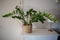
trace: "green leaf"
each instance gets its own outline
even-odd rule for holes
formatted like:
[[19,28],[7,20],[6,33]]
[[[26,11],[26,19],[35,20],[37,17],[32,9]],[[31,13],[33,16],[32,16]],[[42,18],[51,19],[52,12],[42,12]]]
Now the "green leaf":
[[10,13],[8,14],[6,14],[1,17],[8,17],[14,14]]
[[43,15],[49,19],[50,20],[54,22],[55,23],[58,21],[50,14],[44,12]]
[[[23,9],[18,6],[16,6],[15,10],[14,10],[11,12],[7,14],[3,15],[3,17],[10,17],[11,15],[12,18],[16,18],[23,21],[24,25],[32,24],[34,22],[38,22],[39,21],[43,23],[45,22],[43,21],[46,21],[45,17],[54,22],[56,22],[56,19],[50,14],[43,12],[37,11],[33,9],[29,9],[28,11],[24,12]],[[17,14],[19,16],[14,15]],[[27,21],[26,19],[27,17]],[[29,22],[28,23],[28,21],[29,21]]]
[[22,19],[21,16],[12,16],[12,18]]

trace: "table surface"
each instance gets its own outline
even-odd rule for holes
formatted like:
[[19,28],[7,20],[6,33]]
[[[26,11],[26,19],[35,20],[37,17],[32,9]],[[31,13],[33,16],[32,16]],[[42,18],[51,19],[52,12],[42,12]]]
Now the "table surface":
[[25,35],[27,36],[28,35],[57,35],[58,37],[58,34],[54,31],[50,32],[52,31],[48,31],[48,29],[36,29],[32,30],[32,33],[25,33],[23,32],[20,34]]

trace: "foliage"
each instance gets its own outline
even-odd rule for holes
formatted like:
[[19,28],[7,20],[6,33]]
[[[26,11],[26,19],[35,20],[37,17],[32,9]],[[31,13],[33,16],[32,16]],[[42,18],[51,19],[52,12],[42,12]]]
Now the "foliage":
[[[3,15],[3,17],[12,17],[12,18],[16,18],[23,21],[24,25],[29,25],[32,24],[33,22],[37,22],[40,21],[40,22],[44,23],[44,21],[46,21],[46,18],[50,19],[51,21],[56,22],[56,19],[52,15],[44,12],[37,11],[33,9],[29,9],[28,11],[27,10],[25,14],[22,8],[19,8],[19,6],[16,6],[15,10],[12,11],[12,12],[9,13],[4,15]],[[16,13],[17,15],[15,15]],[[45,17],[47,17],[45,18]]]

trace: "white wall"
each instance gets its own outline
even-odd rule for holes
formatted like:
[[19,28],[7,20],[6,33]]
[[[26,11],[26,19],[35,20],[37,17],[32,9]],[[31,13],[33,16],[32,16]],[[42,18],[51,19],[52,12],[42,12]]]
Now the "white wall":
[[7,13],[15,8],[16,5],[20,5],[19,1],[21,0],[0,0],[0,23],[1,35],[1,39],[4,40],[20,40],[20,32],[21,28],[20,27],[22,26],[21,22],[18,21],[20,20],[9,18],[11,17],[7,18],[2,18],[2,15]]
[[[12,19],[12,18],[2,18],[2,16],[3,14],[7,13],[13,9],[14,9],[15,6],[17,5],[19,5],[19,0],[0,0],[0,28],[2,31],[1,31],[1,36],[3,38],[3,40],[20,40],[20,28],[23,25],[21,24],[22,23],[17,20],[17,19]],[[45,11],[55,15],[56,18],[58,19],[58,21],[60,20],[60,4],[58,4],[56,3],[56,0],[24,0],[24,10],[29,9],[29,8],[33,8],[38,10]],[[42,25],[40,25],[40,23],[38,24],[39,25],[38,28],[40,28]],[[47,23],[46,24],[47,25]],[[58,24],[58,25],[60,25]],[[37,25],[36,25],[37,26]],[[60,27],[60,26],[59,27]]]

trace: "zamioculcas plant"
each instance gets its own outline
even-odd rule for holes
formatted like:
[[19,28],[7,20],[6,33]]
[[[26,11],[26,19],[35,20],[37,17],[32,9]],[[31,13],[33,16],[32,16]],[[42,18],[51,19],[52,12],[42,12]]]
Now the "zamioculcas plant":
[[[16,6],[15,10],[14,10],[11,12],[7,14],[3,15],[3,17],[9,17],[16,18],[20,20],[22,20],[24,27],[24,31],[28,32],[29,33],[33,32],[32,31],[32,23],[34,22],[38,22],[39,21],[43,23],[45,23],[43,22],[47,20],[44,18],[47,18],[52,21],[55,22],[56,22],[56,19],[50,14],[43,12],[37,11],[33,9],[29,9],[28,11],[24,12],[22,8],[19,8],[19,6]],[[18,15],[15,15],[16,14]]]

